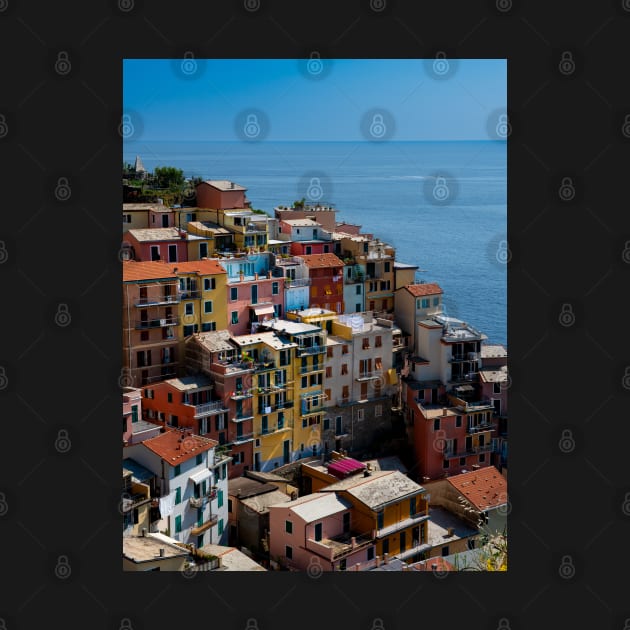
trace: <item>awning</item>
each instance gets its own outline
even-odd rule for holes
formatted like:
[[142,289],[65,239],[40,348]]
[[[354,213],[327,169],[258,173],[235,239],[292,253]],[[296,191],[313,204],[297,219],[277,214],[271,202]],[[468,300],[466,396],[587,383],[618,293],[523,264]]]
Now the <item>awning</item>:
[[260,316],[261,315],[269,315],[274,314],[274,307],[272,306],[262,306],[258,307],[254,307],[254,311],[256,315]]
[[211,471],[207,468],[205,469],[188,477],[194,482],[192,483],[198,484],[207,479],[211,476]]

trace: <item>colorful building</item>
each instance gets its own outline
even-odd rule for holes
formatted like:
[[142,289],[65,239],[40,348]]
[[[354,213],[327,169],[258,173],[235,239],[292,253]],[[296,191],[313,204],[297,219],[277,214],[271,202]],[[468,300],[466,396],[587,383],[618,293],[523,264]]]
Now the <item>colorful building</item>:
[[[140,261],[164,261],[170,263],[175,263],[188,260],[187,234],[174,227],[158,227],[160,228],[130,229],[124,236],[124,240],[128,245],[133,260]],[[167,213],[162,216],[168,218]]]
[[336,218],[337,211],[334,207],[324,204],[299,204],[291,207],[283,206],[278,206],[274,208],[274,216],[280,221],[309,219],[315,221],[323,228],[329,232],[335,231],[337,223]]
[[396,290],[395,299],[395,321],[409,338],[410,350],[415,348],[418,324],[422,321],[428,319],[431,315],[442,313],[443,307],[443,291],[439,285],[435,283],[407,284]]
[[332,310],[338,313],[344,313],[343,294],[343,272],[344,264],[335,254],[329,253],[318,255],[305,255],[299,256],[304,260],[309,272],[310,284],[310,297],[309,306]]
[[272,270],[272,277],[280,277],[284,279],[284,310],[286,314],[289,311],[297,309],[302,310],[308,307],[310,300],[310,289],[311,281],[309,275],[309,270],[305,262],[302,258],[294,256],[276,256],[275,261],[275,265]]
[[161,519],[156,524],[158,532],[166,529],[168,534],[180,542],[193,543],[199,548],[208,543],[223,543],[227,541],[227,469],[229,458],[215,451],[216,441],[196,435],[189,431],[167,430],[158,436],[144,441],[140,444],[127,447],[124,453],[154,473],[159,478],[159,506]]
[[148,262],[123,261],[123,312],[122,316],[123,376],[128,382],[127,384],[136,387],[175,376],[178,368],[178,358],[177,348],[179,341],[177,333],[180,322],[178,313],[180,298],[178,291],[178,281],[172,265],[160,261]]
[[246,188],[233,182],[226,180],[208,180],[198,183],[195,188],[196,192],[197,206],[203,209],[240,209],[249,208],[250,204],[246,197]]

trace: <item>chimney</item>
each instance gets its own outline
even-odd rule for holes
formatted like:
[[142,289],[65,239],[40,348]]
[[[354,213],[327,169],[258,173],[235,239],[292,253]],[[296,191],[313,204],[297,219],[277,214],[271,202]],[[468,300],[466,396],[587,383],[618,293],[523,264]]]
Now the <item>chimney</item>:
[[356,537],[352,536],[354,537],[351,537],[351,548],[354,549],[356,548]]
[[384,553],[383,556],[383,564],[388,564],[388,558],[389,554],[388,553]]
[[165,549],[164,548],[160,548],[159,551],[159,555],[160,557],[164,557],[165,553]]
[[437,563],[433,563],[432,565],[431,563],[431,568],[433,572],[436,572],[438,567]]
[[378,567],[379,567],[381,563],[381,559],[379,555],[376,555],[375,558],[375,566]]

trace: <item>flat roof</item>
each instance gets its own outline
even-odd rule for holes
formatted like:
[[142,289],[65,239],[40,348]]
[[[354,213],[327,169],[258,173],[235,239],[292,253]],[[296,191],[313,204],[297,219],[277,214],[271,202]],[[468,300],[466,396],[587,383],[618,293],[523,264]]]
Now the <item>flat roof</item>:
[[304,218],[305,219],[281,219],[283,223],[285,223],[293,227],[320,227],[320,224],[313,220]]
[[278,489],[274,486],[273,491],[242,499],[240,501],[250,509],[260,514],[267,513],[270,506],[291,502],[290,496]]
[[205,376],[200,374],[201,375],[194,375],[175,378],[165,380],[164,382],[169,384],[181,391],[187,391],[212,386],[213,384],[212,380]]
[[351,503],[334,493],[328,493],[318,492],[292,501],[282,507],[289,507],[292,511],[306,522],[311,522],[352,508]]
[[175,240],[173,239],[181,240],[179,230],[174,227],[165,227],[161,228],[146,228],[132,229],[128,230],[128,234],[132,235],[138,242],[144,242],[170,240]]
[[272,329],[280,333],[285,332],[286,334],[295,335],[306,333],[313,333],[322,331],[321,327],[291,320],[279,319],[275,319],[264,322],[264,326]]
[[205,180],[201,183],[207,184],[221,191],[243,191],[247,190],[246,188],[228,180]]
[[[258,343],[264,343],[275,349],[282,349],[296,347],[296,343],[283,340],[274,330],[235,336],[231,338],[237,345],[242,346]],[[270,322],[264,322],[267,324]]]
[[202,333],[197,333],[190,339],[194,339],[206,348],[209,352],[232,351],[236,351],[236,348],[229,341],[231,335],[228,330],[221,330],[217,331],[214,331]]
[[503,358],[508,356],[507,350],[504,345],[500,344],[482,344],[480,351],[481,358]]
[[420,267],[417,265],[408,264],[404,263],[395,261],[393,266],[395,267],[393,268],[406,269],[417,269]]
[[278,489],[275,485],[246,477],[240,477],[228,480],[228,494],[236,497],[240,499],[244,499],[262,494],[269,493]]
[[508,370],[507,366],[502,366],[497,368],[480,368],[478,372],[481,382],[487,383],[506,382],[508,378]]
[[344,490],[370,508],[375,509],[382,505],[415,493],[422,492],[424,488],[399,471],[381,471],[372,473],[367,477],[360,475],[351,476],[343,480],[323,488],[321,492],[333,492]]
[[[428,542],[433,547],[458,540],[462,538],[467,538],[478,534],[477,529],[471,527],[466,523],[444,508],[440,507],[429,507],[428,532]],[[452,535],[448,535],[451,527],[453,531]]]
[[[178,546],[161,535],[150,533],[145,536],[123,536],[123,556],[135,562],[145,562],[170,558],[185,556],[189,554],[188,550]],[[164,550],[164,555],[160,556],[160,549]]]
[[247,555],[236,548],[212,544],[208,544],[198,549],[202,552],[215,556],[221,559],[221,565],[224,570],[229,571],[266,571],[266,569]]

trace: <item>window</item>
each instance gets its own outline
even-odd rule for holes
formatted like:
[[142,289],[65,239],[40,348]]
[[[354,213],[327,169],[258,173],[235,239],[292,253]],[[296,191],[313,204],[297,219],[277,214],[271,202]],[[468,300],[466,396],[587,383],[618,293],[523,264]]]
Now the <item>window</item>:
[[149,399],[153,399],[154,397],[154,390],[150,389],[146,389],[145,388],[144,393],[145,398]]
[[293,525],[291,521],[287,520],[285,522],[285,532],[291,534],[293,533]]
[[238,298],[238,288],[236,287],[231,287],[230,290],[230,300],[232,301],[236,301]]
[[380,509],[377,513],[377,529],[382,529],[384,525],[384,511]]
[[177,246],[175,245],[168,245],[168,258],[169,262],[177,262]]
[[202,454],[197,454],[196,457],[196,465],[198,465],[202,464]]
[[180,475],[181,473],[181,465],[179,464],[173,467],[173,477],[176,477]]
[[194,333],[195,327],[194,325],[185,325],[183,329],[183,333],[185,337],[190,336]]
[[364,350],[370,348],[369,339],[370,338],[363,338],[362,343],[362,347]]
[[181,487],[177,487],[175,491],[175,504],[180,504],[181,502]]
[[479,455],[479,463],[484,463],[485,461],[485,453],[483,453]]
[[304,388],[308,387],[308,377],[304,376],[301,379],[301,387]]
[[204,313],[208,314],[213,312],[213,302],[209,300],[204,302]]
[[228,499],[228,513],[232,513],[233,504],[232,499]]
[[194,315],[194,304],[195,303],[189,302],[185,304],[185,315]]
[[440,420],[441,419],[438,418],[434,419],[433,428],[434,431],[438,431],[440,428]]
[[132,408],[132,423],[134,423],[138,422],[138,407],[137,405],[133,405]]
[[348,354],[348,345],[344,345],[346,344],[342,345],[342,355]]
[[167,393],[167,401],[170,403],[172,403],[173,399],[172,398],[172,393],[168,392],[170,393]]
[[500,394],[501,392],[501,383],[495,383],[497,382],[493,383],[493,393],[496,394]]
[[314,533],[315,541],[321,541],[322,539],[322,523],[316,523]]
[[234,324],[238,324],[238,311],[232,311],[231,314],[231,323]]
[[224,498],[223,493],[224,495],[223,490],[218,490],[218,508],[221,508],[223,505]]
[[375,417],[381,417],[382,415],[382,405],[376,405],[375,407],[375,411],[374,413]]
[[433,306],[438,306],[439,304],[439,297],[434,297],[433,300]]
[[384,271],[385,273],[389,273],[390,271],[390,262],[384,262]]
[[459,460],[459,465],[461,466],[465,466],[466,464],[466,459],[465,457],[461,457]]
[[279,293],[279,283],[277,282],[272,282],[272,295],[278,295]]
[[151,260],[153,261],[160,260],[159,246],[150,246]]
[[326,353],[327,351],[327,358],[332,358],[333,356],[333,349],[331,345],[329,348],[328,346]]
[[147,331],[141,331],[141,341],[148,341],[149,339],[149,332]]
[[359,284],[357,284],[355,288],[356,294],[357,295],[361,295],[361,285]]
[[361,421],[364,420],[364,409],[360,408],[362,409],[357,409],[357,421]]
[[370,561],[374,559],[375,555],[375,548],[373,547],[369,547],[367,550],[367,560]]
[[218,522],[218,534],[220,537],[223,533],[224,527],[224,523],[223,519],[220,519]]
[[384,539],[382,543],[382,548],[383,554],[388,553],[389,553],[389,539]]
[[450,465],[450,464],[449,460],[443,460],[443,467],[444,469],[448,469]]
[[455,426],[458,428],[462,426],[462,417],[461,415],[457,415],[456,417]]
[[470,538],[467,542],[468,549],[471,550],[475,549],[475,540],[474,538]]
[[216,288],[216,283],[215,278],[204,278],[204,291],[213,290]]
[[331,398],[331,389],[325,389],[324,392],[324,397],[322,401],[322,405],[324,401],[325,400],[330,400]]
[[346,399],[349,397],[349,387],[348,385],[344,385],[342,391],[342,397]]
[[324,430],[329,430],[330,428],[330,418],[324,418],[323,427]]
[[344,375],[348,374],[348,364],[342,364],[341,369],[341,375]]
[[208,244],[206,243],[200,243],[199,246],[199,258],[206,258],[208,255]]
[[306,255],[311,255],[312,253],[312,248],[311,246],[307,246],[306,245],[305,250]]
[[421,302],[422,304],[422,308],[428,308],[429,306],[429,299],[427,298],[423,298]]
[[332,376],[332,368],[331,366],[327,366],[325,369],[325,372],[326,378],[331,378]]
[[290,546],[285,546],[285,555],[287,559],[292,559],[292,547]]
[[376,336],[375,339],[375,347],[381,347],[382,345],[382,337],[380,336]]
[[442,548],[441,553],[442,557],[448,556],[449,554],[449,546],[447,545]]
[[181,525],[182,518],[181,515],[179,515],[175,517],[175,533],[180,533],[182,528]]
[[204,322],[206,323],[202,323],[201,328],[202,332],[216,331],[216,322]]
[[344,558],[340,560],[339,565],[339,570],[342,571],[346,571],[347,565],[347,560]]
[[409,511],[410,517],[413,517],[416,513],[416,498],[414,497],[409,500]]

